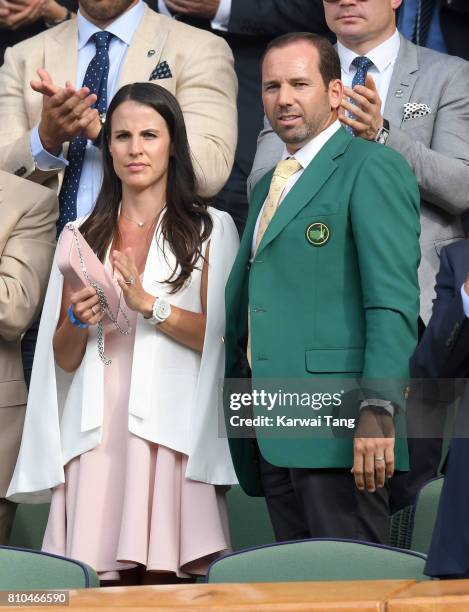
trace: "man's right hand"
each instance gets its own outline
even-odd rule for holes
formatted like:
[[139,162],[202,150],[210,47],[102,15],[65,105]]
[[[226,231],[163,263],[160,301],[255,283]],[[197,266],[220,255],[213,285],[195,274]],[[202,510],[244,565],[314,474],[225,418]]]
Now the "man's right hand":
[[[53,155],[57,155],[61,152],[63,143],[67,142],[81,134],[90,137],[87,132],[99,123],[98,111],[90,107],[97,101],[97,96],[90,93],[89,88],[85,87],[76,90],[69,81],[64,88],[59,87],[53,83],[52,79],[46,70],[38,69],[39,81],[31,81],[31,88],[43,95],[43,104],[39,129],[39,135],[44,149]],[[92,129],[93,135],[96,130]]]
[[466,277],[466,279],[464,285],[464,290],[467,296],[468,295],[469,297],[469,272]]
[[377,412],[370,407],[366,407],[361,410],[354,436],[354,462],[352,470],[357,488],[361,490],[373,491],[384,486],[385,480],[392,477],[394,472],[394,455],[395,433],[392,416],[384,412]]

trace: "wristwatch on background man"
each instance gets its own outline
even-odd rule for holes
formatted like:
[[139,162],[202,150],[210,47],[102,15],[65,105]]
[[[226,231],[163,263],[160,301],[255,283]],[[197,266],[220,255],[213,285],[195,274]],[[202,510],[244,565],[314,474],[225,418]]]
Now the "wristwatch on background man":
[[157,297],[154,302],[152,308],[152,316],[145,319],[152,325],[158,325],[162,323],[170,316],[171,312],[171,306],[166,300]]
[[390,130],[389,122],[387,119],[383,118],[383,125],[378,131],[374,139],[377,143],[384,145],[386,144],[387,139],[389,135],[389,128]]
[[[51,28],[56,26],[69,20],[72,18],[72,11],[66,7],[61,5],[56,2],[48,2],[47,4],[49,9],[44,12],[43,19],[44,23],[47,28]],[[62,10],[65,10],[65,13],[61,14]],[[59,10],[59,13],[56,11]]]

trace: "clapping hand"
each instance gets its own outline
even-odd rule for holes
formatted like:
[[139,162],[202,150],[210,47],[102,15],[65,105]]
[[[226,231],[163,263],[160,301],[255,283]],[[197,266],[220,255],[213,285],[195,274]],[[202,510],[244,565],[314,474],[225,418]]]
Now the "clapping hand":
[[[381,112],[381,100],[377,91],[373,78],[369,75],[366,76],[365,86],[356,85],[354,89],[344,87],[344,97],[341,103],[341,111],[339,118],[342,123],[352,128],[355,135],[368,140],[374,140],[379,130],[383,125],[383,118]],[[348,111],[353,116],[347,116]],[[355,103],[350,102],[350,98]]]
[[97,101],[97,95],[90,93],[89,88],[83,87],[77,90],[69,80],[64,87],[60,87],[55,84],[47,71],[43,69],[38,69],[39,80],[31,80],[31,86],[33,90],[43,95],[43,105],[39,130],[39,135],[44,148],[52,154],[56,154],[61,151],[62,144],[81,134],[90,139],[95,139],[99,135],[101,128],[98,111],[91,106]]
[[125,301],[127,305],[131,310],[139,312],[149,318],[152,313],[152,307],[155,297],[147,293],[144,289],[140,280],[140,276],[132,254],[132,249],[129,247],[122,251],[114,250],[111,255],[111,260],[115,270],[119,273],[118,283],[122,290]]

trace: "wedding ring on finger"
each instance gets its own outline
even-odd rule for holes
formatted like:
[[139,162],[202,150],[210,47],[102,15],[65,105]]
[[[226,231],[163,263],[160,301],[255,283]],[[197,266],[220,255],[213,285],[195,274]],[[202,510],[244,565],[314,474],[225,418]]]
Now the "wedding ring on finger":
[[375,463],[377,462],[381,462],[385,461],[385,459],[382,455],[382,457],[375,457]]
[[134,277],[130,276],[130,277],[124,280],[124,283],[129,286],[132,286],[135,282],[135,281]]
[[96,310],[94,309],[98,306],[94,305],[91,308],[91,310],[93,314],[93,315],[97,315],[100,311],[100,309]]

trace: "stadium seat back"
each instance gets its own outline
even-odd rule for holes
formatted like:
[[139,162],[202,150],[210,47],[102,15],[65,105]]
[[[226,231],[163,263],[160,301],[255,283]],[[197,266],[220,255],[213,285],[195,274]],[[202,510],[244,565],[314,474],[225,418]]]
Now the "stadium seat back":
[[423,573],[426,560],[425,555],[411,551],[358,541],[333,539],[311,539],[264,546],[229,554],[213,562],[210,567],[207,576],[207,582],[213,583],[230,582],[250,582],[358,580],[414,579],[419,581],[428,579]]

